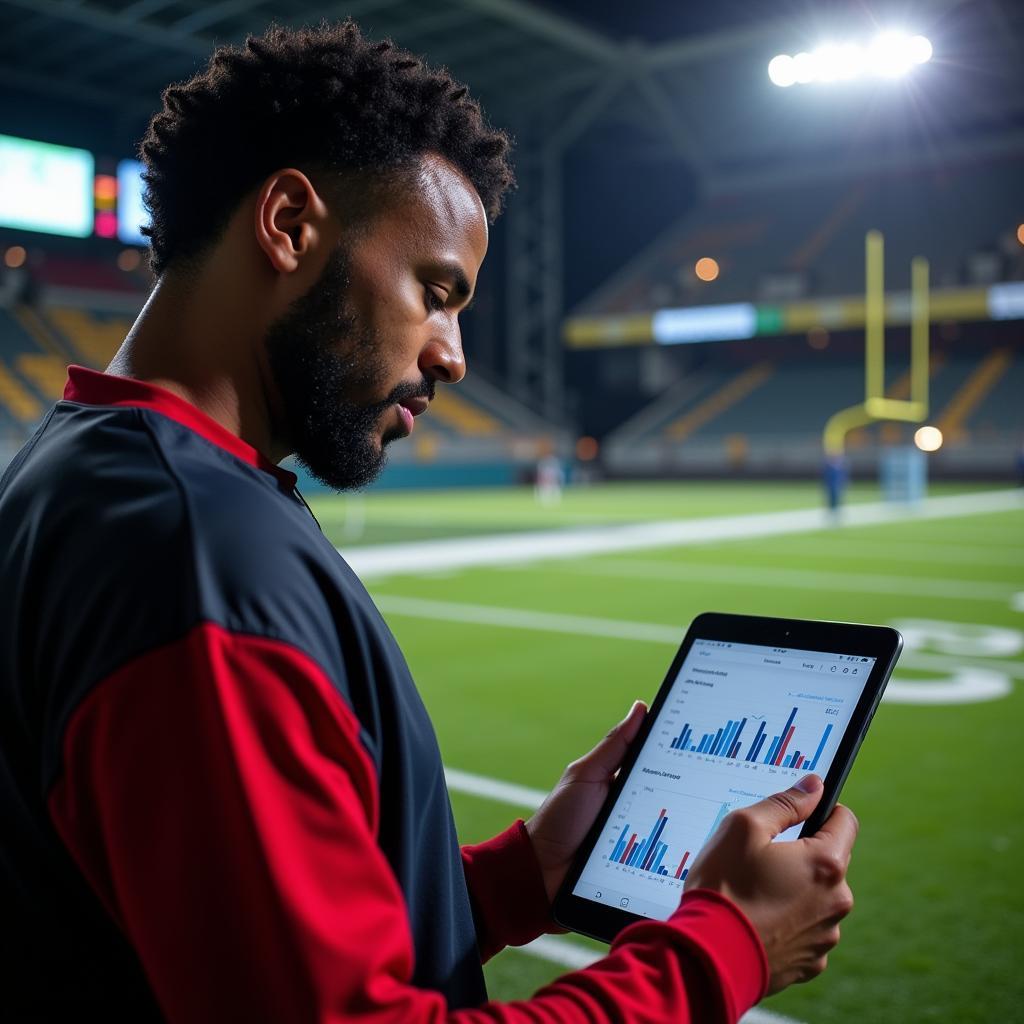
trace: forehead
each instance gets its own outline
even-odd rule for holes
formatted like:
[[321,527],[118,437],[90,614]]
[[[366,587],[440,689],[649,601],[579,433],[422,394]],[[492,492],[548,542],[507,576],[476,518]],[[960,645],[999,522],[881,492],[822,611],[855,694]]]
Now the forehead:
[[457,169],[441,157],[429,154],[423,160],[410,188],[403,189],[376,222],[370,234],[380,236],[389,243],[422,258],[456,259],[464,263],[467,273],[475,274],[486,253],[488,238],[487,218],[480,198],[473,186]]

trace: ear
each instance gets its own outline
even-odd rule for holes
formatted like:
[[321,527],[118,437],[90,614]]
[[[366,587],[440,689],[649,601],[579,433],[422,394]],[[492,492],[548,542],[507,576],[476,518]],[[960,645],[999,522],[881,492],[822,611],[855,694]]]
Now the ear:
[[254,225],[256,241],[274,270],[280,273],[291,273],[298,269],[304,257],[324,243],[329,211],[307,176],[298,170],[290,168],[276,171],[264,182],[257,196],[254,213],[255,221]]

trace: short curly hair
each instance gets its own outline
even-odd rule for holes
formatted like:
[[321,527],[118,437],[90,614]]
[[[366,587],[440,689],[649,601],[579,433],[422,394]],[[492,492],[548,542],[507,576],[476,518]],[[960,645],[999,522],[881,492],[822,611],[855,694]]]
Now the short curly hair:
[[201,73],[163,90],[163,109],[153,116],[140,146],[151,224],[144,231],[151,241],[151,266],[157,276],[173,264],[190,262],[220,237],[242,198],[272,172],[283,167],[333,172],[339,184],[333,196],[357,224],[365,224],[379,206],[370,200],[415,172],[424,154],[435,153],[449,160],[475,187],[492,224],[500,212],[505,194],[515,183],[509,160],[510,137],[488,125],[475,98],[443,68],[433,68],[389,40],[370,42],[352,19],[297,30],[273,25],[261,36],[250,36],[242,46],[219,46]]

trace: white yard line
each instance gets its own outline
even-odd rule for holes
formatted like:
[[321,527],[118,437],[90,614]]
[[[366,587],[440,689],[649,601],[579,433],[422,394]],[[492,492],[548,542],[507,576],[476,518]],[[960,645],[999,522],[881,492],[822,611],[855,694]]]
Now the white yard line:
[[[706,543],[734,539],[785,535],[837,529],[825,510],[816,508],[768,513],[522,533],[340,549],[352,567],[363,578],[462,569],[479,566],[514,565],[537,560]],[[983,493],[930,498],[909,509],[884,502],[852,505],[843,511],[842,528],[938,519],[1024,509],[1024,494],[1017,490],[1002,490]]]
[[512,806],[534,810],[541,804],[548,794],[545,791],[515,784],[451,768],[445,766],[445,777],[448,788],[453,791],[481,797]]
[[[546,612],[523,609],[440,601],[394,595],[379,595],[374,599],[380,610],[390,615],[582,636],[631,640],[678,646],[685,632],[684,625],[677,626]],[[1017,679],[1024,679],[1024,661],[1003,660],[923,653],[905,650],[900,659],[900,667],[946,672],[966,666],[996,670]]]
[[894,594],[950,600],[972,600],[1003,603],[1010,601],[1019,585],[1010,583],[993,583],[934,577],[919,577],[752,566],[748,567],[715,563],[670,563],[639,560],[631,561],[596,560],[573,562],[563,567],[568,571],[589,575],[688,582],[717,583],[818,590],[850,591],[877,594]]

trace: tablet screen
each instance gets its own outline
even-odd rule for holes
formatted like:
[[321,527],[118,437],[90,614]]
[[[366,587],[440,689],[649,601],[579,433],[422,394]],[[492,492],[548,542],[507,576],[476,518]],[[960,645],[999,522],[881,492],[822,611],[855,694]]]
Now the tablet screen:
[[[809,771],[825,777],[874,665],[875,658],[698,639],[694,641],[572,894],[650,918],[665,919],[677,908],[688,867],[727,813],[787,787]],[[782,840],[797,838],[803,826],[797,825],[777,837]]]

